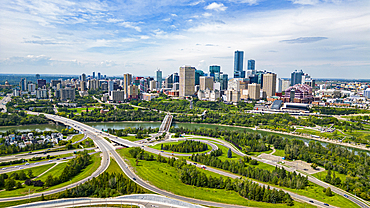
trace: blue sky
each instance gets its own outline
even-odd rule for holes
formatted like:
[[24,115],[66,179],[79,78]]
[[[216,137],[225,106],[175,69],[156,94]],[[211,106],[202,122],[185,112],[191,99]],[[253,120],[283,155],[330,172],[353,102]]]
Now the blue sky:
[[289,77],[290,73],[296,69],[302,69],[316,78],[370,78],[370,0],[235,0],[217,1],[195,0],[117,1],[79,0],[4,0],[0,9],[0,73],[21,73],[90,74],[94,71],[109,75],[121,75],[125,73],[140,75],[153,76],[156,69],[160,68],[164,75],[178,71],[179,66],[191,65],[208,72],[209,65],[216,64],[222,66],[221,70],[232,76],[234,50],[244,50],[245,60],[254,59],[258,70],[266,70],[278,73],[278,77]]

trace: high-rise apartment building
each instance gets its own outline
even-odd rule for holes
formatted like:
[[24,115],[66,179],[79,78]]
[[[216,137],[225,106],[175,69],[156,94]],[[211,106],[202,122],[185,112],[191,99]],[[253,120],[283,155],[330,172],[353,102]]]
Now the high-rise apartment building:
[[267,74],[263,74],[263,91],[267,92],[266,93],[266,96],[269,97],[275,96],[276,90],[276,81],[277,75],[274,73],[265,73]]
[[220,74],[220,66],[216,65],[213,65],[209,67],[209,74],[210,72],[209,76],[214,77],[215,77],[216,72],[217,73]]
[[88,83],[88,88],[91,90],[97,90],[99,87],[99,81],[96,79],[91,79],[93,80],[89,80]]
[[101,77],[101,73],[99,71],[97,76],[98,80],[99,80],[103,77]]
[[293,86],[297,84],[301,84],[302,82],[302,77],[304,74],[302,70],[298,71],[299,70],[295,70],[295,71],[291,73],[291,86]]
[[92,78],[95,79],[95,72],[93,70],[92,74]]
[[81,81],[85,81],[86,83],[86,74],[83,73],[81,76]]
[[234,62],[234,78],[245,78],[245,71],[243,71],[243,62],[244,52],[242,51],[235,51]]
[[110,99],[111,100],[115,102],[120,102],[124,101],[124,92],[122,91],[117,91],[115,90],[111,92]]
[[222,74],[220,78],[220,84],[221,90],[227,90],[228,88],[228,74]]
[[65,89],[60,89],[60,96],[61,100],[74,100],[75,98],[75,89],[73,88],[63,88]]
[[30,92],[34,92],[36,89],[36,85],[32,83],[28,84],[28,91]]
[[124,80],[123,85],[125,97],[125,99],[128,99],[128,86],[131,85],[132,81],[132,75],[127,73],[128,74],[124,74]]
[[184,66],[179,68],[179,77],[180,75],[179,82],[180,83],[179,96],[182,97],[190,96],[194,95],[194,93],[195,87],[194,89],[195,83],[195,67],[188,66]]
[[55,87],[58,85],[56,84],[61,84],[62,83],[61,80],[51,80],[51,87]]
[[160,89],[162,88],[162,72],[159,68],[156,72],[156,78],[157,84],[157,88]]
[[42,87],[46,86],[46,80],[42,79],[38,79],[37,82],[37,87],[40,88],[44,88]]
[[22,91],[26,91],[27,89],[27,82],[26,78],[21,78],[20,85],[19,83],[20,87],[21,92]]
[[213,89],[213,77],[211,77],[201,76],[200,79],[200,90],[204,90],[208,89],[212,91]]
[[282,91],[284,91],[288,88],[290,87],[290,82],[291,84],[290,80],[283,79],[282,82]]
[[150,91],[154,91],[156,88],[156,81],[155,80],[151,80],[149,84]]
[[134,85],[129,85],[128,88],[128,98],[126,99],[138,99],[138,86]]
[[108,83],[108,91],[109,93],[114,90],[114,83],[116,83],[112,80],[109,80]]

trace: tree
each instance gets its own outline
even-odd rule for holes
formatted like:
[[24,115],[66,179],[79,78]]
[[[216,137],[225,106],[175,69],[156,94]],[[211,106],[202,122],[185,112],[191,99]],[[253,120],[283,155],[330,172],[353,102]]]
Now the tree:
[[10,178],[5,181],[5,185],[4,186],[7,191],[12,190],[16,184],[15,185],[15,180],[12,178]]
[[331,187],[328,187],[325,192],[325,195],[328,196],[333,196],[333,194],[330,188]]
[[317,164],[316,163],[312,163],[311,166],[315,171],[317,167]]
[[25,181],[25,185],[29,186],[32,185],[32,181],[30,179],[26,179]]
[[16,188],[19,189],[17,188],[22,188],[22,184],[19,182],[16,183]]
[[41,201],[44,201],[45,199],[44,194],[42,194],[41,197]]
[[232,158],[232,152],[230,148],[229,149],[227,155],[228,158]]
[[24,180],[28,178],[27,177],[23,170],[19,173],[19,178],[20,180]]
[[33,178],[33,172],[30,168],[28,171],[28,176],[29,178]]

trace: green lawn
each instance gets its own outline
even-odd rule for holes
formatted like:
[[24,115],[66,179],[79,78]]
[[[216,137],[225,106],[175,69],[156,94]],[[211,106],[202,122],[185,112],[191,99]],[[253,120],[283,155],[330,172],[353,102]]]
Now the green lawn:
[[[323,181],[325,178],[327,174],[327,170],[317,173],[311,175]],[[339,177],[342,182],[345,181],[345,180],[347,176],[345,174],[341,174],[336,171],[332,171],[334,170],[330,171],[332,172],[332,176],[333,176],[333,172],[335,172],[336,177]]]
[[115,174],[119,173],[124,174],[122,170],[117,163],[113,158],[111,158],[109,167],[107,168],[105,172],[112,174],[113,173],[117,173]]
[[275,153],[273,153],[273,155],[283,157],[285,156],[285,151],[283,150],[276,149]]
[[[211,146],[207,144],[208,148],[208,150],[200,152],[191,152],[187,153],[181,152],[176,152],[169,150],[163,150],[164,152],[171,153],[173,152],[179,154],[189,154],[194,153],[194,154],[198,153],[199,154],[206,153],[212,150],[212,147]],[[161,150],[161,146],[162,144],[165,145],[165,144],[167,145],[172,144],[170,145],[180,144],[184,142],[185,141],[181,141],[177,142],[169,142],[158,144],[153,146],[149,146],[154,149]]]
[[73,136],[71,140],[72,142],[72,143],[76,142],[80,140],[84,137],[84,134],[79,134],[74,136]]
[[[134,166],[136,172],[142,179],[147,180],[152,184],[157,187],[171,192],[178,195],[210,201],[248,206],[259,207],[287,207],[282,204],[273,204],[248,200],[242,197],[237,193],[233,191],[228,191],[220,189],[216,189],[197,187],[192,186],[184,184],[179,180],[179,174],[176,168],[171,166],[166,163],[159,163],[155,161],[140,161],[138,166]],[[128,159],[129,165],[135,165],[135,159],[131,158],[128,152],[129,148],[117,150],[120,155]],[[206,175],[214,177],[224,177],[217,174],[204,170],[202,170]],[[295,205],[292,207],[313,207],[312,205],[295,202]]]
[[131,141],[136,141],[141,140],[143,139],[138,139],[134,136],[123,136],[119,138],[125,139]]
[[[88,138],[82,141],[83,145],[81,145],[85,148],[94,147],[95,145],[95,144],[92,139]],[[88,142],[88,146],[87,144]]]
[[257,156],[261,155],[262,153],[269,154],[273,151],[272,148],[271,150],[260,152],[249,152],[247,153],[248,155]]
[[[80,113],[84,111],[85,112],[86,112],[86,108],[70,108],[67,110],[77,110],[77,112],[75,113],[82,114]],[[88,110],[91,111],[94,109],[98,109],[95,107],[88,107]],[[100,109],[102,108],[97,108]]]
[[[0,192],[0,198],[9,197],[13,197],[18,196],[27,195],[29,190],[30,190],[31,193],[44,191],[57,189],[58,188],[63,187],[72,183],[74,183],[83,179],[87,177],[97,170],[100,165],[101,161],[100,155],[98,153],[91,156],[92,158],[92,163],[89,165],[84,169],[77,175],[73,177],[70,181],[66,182],[44,189],[42,187],[26,186],[22,188],[10,191],[4,191]],[[54,171],[54,167],[52,170],[41,177],[42,179],[46,179],[48,175],[54,172],[54,173],[58,172],[56,170],[62,171],[61,166],[58,165]],[[52,166],[54,164],[50,164],[51,166],[50,165],[47,169],[37,174],[39,175],[40,174]],[[36,176],[36,173],[33,174]],[[60,174],[62,173],[57,173]]]
[[67,162],[63,162],[58,164],[53,168],[45,174],[42,176],[38,178],[38,180],[45,181],[46,181],[46,180],[49,175],[52,175],[54,177],[59,177],[62,173],[62,172],[67,165]]

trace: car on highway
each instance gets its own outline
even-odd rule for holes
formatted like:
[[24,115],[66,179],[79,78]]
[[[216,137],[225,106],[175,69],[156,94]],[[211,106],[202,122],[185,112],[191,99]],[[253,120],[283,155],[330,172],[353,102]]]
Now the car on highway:
[[315,202],[311,200],[308,202],[313,203]]
[[40,163],[36,162],[35,165],[39,164]]
[[52,160],[49,160],[49,162],[52,162]]
[[62,158],[65,159],[66,159],[66,157]]
[[60,160],[60,158],[57,158],[57,160]]
[[134,180],[136,180],[135,176],[133,179]]
[[20,166],[15,166],[15,168],[18,168]]
[[2,170],[6,170],[6,168],[2,168]]
[[325,203],[324,204],[325,206],[329,206],[329,204]]
[[25,162],[25,165],[29,165],[31,164],[27,162],[26,164]]
[[197,163],[192,163],[195,165],[197,165]]
[[344,193],[344,197],[349,198],[349,196],[345,194]]

